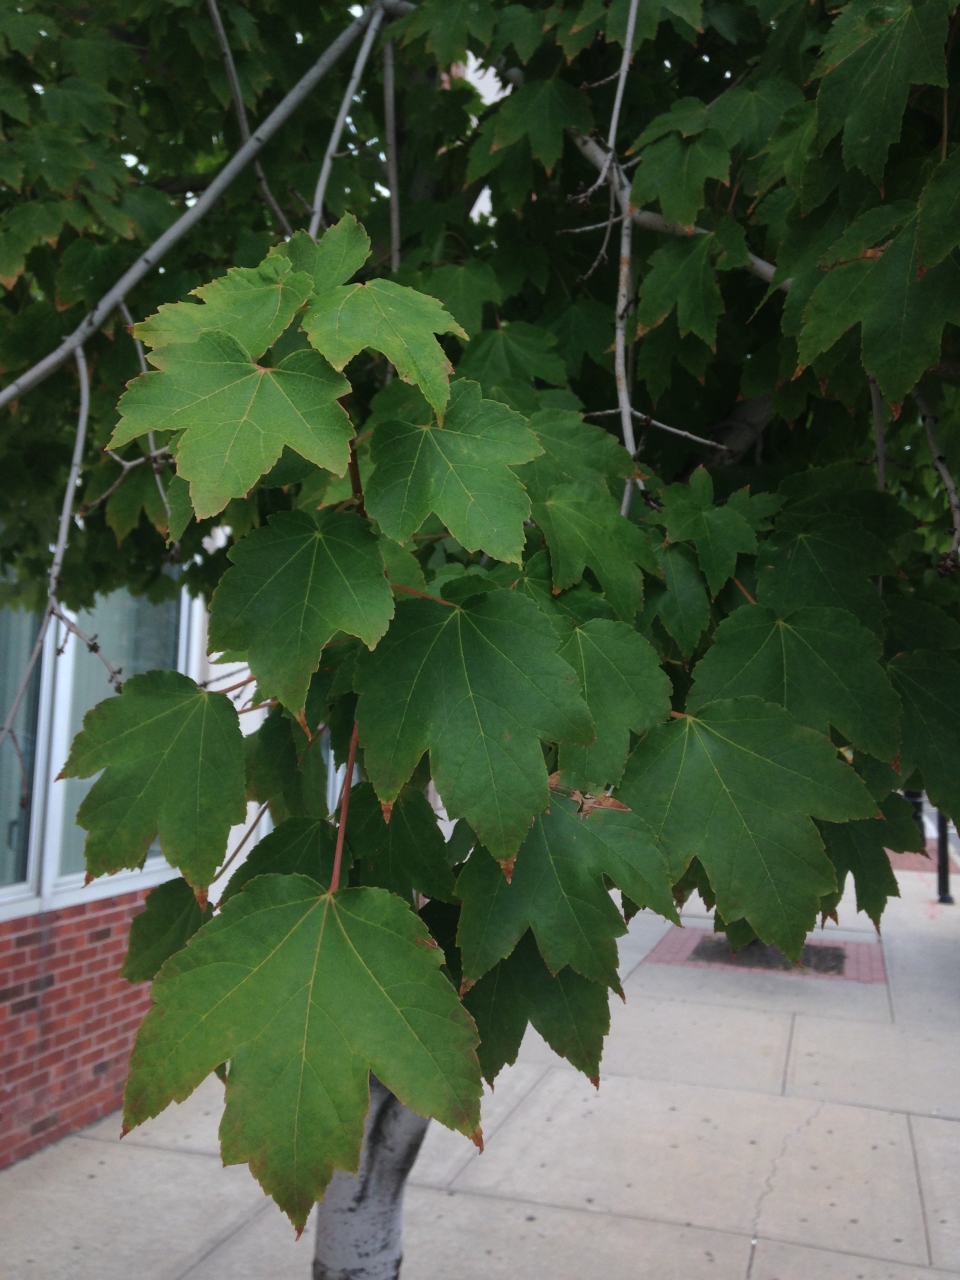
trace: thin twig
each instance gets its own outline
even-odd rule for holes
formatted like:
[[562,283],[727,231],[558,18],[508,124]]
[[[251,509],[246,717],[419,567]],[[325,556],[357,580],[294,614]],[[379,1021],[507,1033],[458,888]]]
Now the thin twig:
[[29,807],[30,794],[29,789],[28,774],[22,750],[16,732],[11,728],[7,734],[12,744],[18,760],[21,774],[21,796],[19,804],[20,810],[25,810]]
[[371,49],[384,16],[383,9],[378,1],[373,9],[371,17],[333,127],[323,159],[314,195],[311,218],[308,229],[311,238],[316,240],[322,220],[322,211],[334,156],[339,146],[341,134],[355,96]]
[[607,249],[615,221],[622,220],[622,214],[620,219],[615,219],[616,201],[616,192],[612,179],[609,184],[609,214],[606,227],[606,231],[600,248],[593,262],[587,271],[578,277],[577,282],[580,286],[591,278],[600,265],[607,263]]
[[[555,235],[570,234],[577,234],[601,229],[605,229],[611,226],[611,220],[608,219],[604,221],[586,226],[559,229],[555,231]],[[612,219],[612,224],[614,225],[620,222],[625,215],[621,214]]]
[[[710,234],[707,229],[698,227],[691,229],[676,223],[667,223],[661,215],[649,210],[632,209],[630,203],[630,186],[618,165],[616,174],[617,182],[617,196],[623,213],[630,216],[637,227],[679,237]],[[583,156],[599,170],[604,170],[610,157],[596,140],[573,129],[571,135],[575,144]],[[777,267],[750,252],[747,270],[769,284],[776,273]],[[786,279],[777,286],[784,291],[789,291],[792,281]]]
[[[208,5],[218,42],[224,59],[242,142],[246,143],[250,136],[249,126],[236,67],[216,0],[208,0]],[[293,231],[281,207],[273,195],[259,160],[253,162],[254,171],[264,200],[276,218],[285,237],[289,239]]]
[[277,705],[279,700],[275,698],[257,704],[239,709],[238,714],[244,714],[256,711]]
[[87,649],[89,653],[98,657],[106,669],[109,683],[118,694],[122,690],[121,669],[115,667],[102,652],[96,636],[91,637],[86,635],[79,627],[65,612],[59,602],[54,602],[52,609],[52,613],[70,633],[74,635]]
[[266,800],[263,804],[245,833],[233,851],[221,866],[216,873],[215,878],[220,878],[239,854],[261,821],[268,807],[270,802]]
[[355,720],[353,728],[340,798],[340,810],[335,854],[329,893],[335,893],[339,887],[344,842],[358,741],[358,726]]
[[397,144],[393,42],[388,40],[383,47],[383,88],[384,92],[385,148],[388,185],[390,193],[391,272],[398,272],[400,264],[401,240]]
[[[626,348],[626,328],[627,316],[632,296],[632,258],[631,254],[632,220],[626,216],[621,225],[621,239],[615,325],[615,376],[624,445],[632,457],[636,451],[636,444],[633,428],[633,412],[627,373]],[[621,505],[621,514],[626,516],[629,511],[632,493],[633,478],[627,478]],[[636,482],[641,490],[644,486],[638,478]]]
[[218,691],[219,693],[226,694],[230,693],[247,685],[254,681],[257,677],[250,675],[244,679]]
[[83,347],[78,345],[75,352],[80,388],[80,403],[72,459],[62,506],[57,537],[48,580],[48,596],[34,645],[4,722],[0,730],[0,746],[10,733],[43,648],[45,638],[54,610],[57,606],[56,595],[72,517],[74,498],[82,462],[87,430],[90,397],[88,368]]
[[[142,374],[148,373],[147,363],[143,344],[135,334],[133,317],[125,300],[120,300],[118,307],[128,328],[136,349]],[[167,516],[168,524],[168,536],[172,513],[167,494],[161,479],[160,470],[154,461],[153,469],[157,487]],[[152,430],[147,433],[148,445],[152,459],[156,459],[157,453],[154,435]]]
[[886,452],[884,428],[882,395],[875,379],[870,376],[869,383],[874,428],[876,461],[876,486],[879,492],[884,492],[886,485]]
[[[212,181],[197,202],[169,227],[123,275],[79,325],[59,346],[0,392],[0,407],[42,382],[63,364],[90,336],[98,331],[106,318],[141,279],[145,277],[172,247],[192,229],[217,202],[223,193],[261,150],[367,27],[375,10],[371,7],[364,10],[335,40]],[[381,4],[391,13],[401,17],[415,7],[406,0],[381,0]]]
[[635,30],[639,0],[631,0],[627,23],[623,53],[619,70],[617,87],[608,135],[607,154],[598,178],[591,188],[580,196],[579,200],[585,200],[605,182],[616,153],[616,140],[626,81],[633,52],[632,47]]
[[[647,427],[653,427],[709,447],[726,451],[731,451],[728,446],[717,441],[708,439],[687,431],[663,423],[636,409],[631,409],[632,416]],[[605,416],[619,415],[622,411],[618,408],[587,413],[582,416],[586,418]]]
[[960,558],[958,551],[960,547],[960,497],[944,456],[941,451],[935,429],[939,418],[931,413],[925,399],[914,389],[913,396],[921,417],[934,465],[942,480],[947,494],[954,530],[950,550],[945,558],[951,560],[955,566]]

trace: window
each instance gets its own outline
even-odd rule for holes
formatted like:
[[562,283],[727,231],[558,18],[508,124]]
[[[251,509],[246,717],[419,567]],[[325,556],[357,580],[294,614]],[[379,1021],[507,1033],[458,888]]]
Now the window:
[[[95,779],[57,779],[85,713],[110,693],[107,671],[100,659],[57,622],[49,627],[43,652],[14,725],[16,737],[0,745],[0,920],[154,885],[171,874],[156,847],[144,870],[104,877],[85,888],[83,850],[86,834],[75,822],[77,810]],[[124,679],[151,669],[176,668],[200,680],[206,675],[204,609],[184,593],[158,604],[121,590],[99,598],[93,608],[77,616],[78,627],[96,640]],[[0,608],[0,712],[11,704],[37,635],[38,615]]]

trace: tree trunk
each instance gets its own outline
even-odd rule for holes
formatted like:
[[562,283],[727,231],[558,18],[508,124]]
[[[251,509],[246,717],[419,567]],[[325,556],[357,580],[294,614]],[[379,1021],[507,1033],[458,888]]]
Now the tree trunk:
[[370,1103],[359,1170],[356,1176],[337,1171],[318,1207],[317,1237],[313,1275],[315,1280],[398,1280],[402,1259],[402,1208],[405,1185],[430,1122],[403,1105],[376,1077],[370,1075]]

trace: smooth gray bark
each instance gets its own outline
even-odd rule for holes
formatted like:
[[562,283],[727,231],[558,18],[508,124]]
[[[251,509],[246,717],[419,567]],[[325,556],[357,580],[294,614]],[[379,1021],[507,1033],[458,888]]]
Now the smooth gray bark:
[[366,1123],[360,1167],[356,1176],[337,1171],[318,1209],[314,1280],[398,1280],[402,1259],[402,1209],[405,1184],[421,1146],[429,1121],[409,1110],[372,1074],[370,1080],[371,1103]]

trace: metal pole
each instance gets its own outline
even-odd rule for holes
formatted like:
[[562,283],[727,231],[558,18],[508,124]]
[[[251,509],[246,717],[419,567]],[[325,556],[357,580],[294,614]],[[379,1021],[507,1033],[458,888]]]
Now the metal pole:
[[949,905],[955,903],[950,891],[949,848],[948,843],[948,823],[947,816],[939,810],[937,814],[938,834],[938,899],[940,903]]

